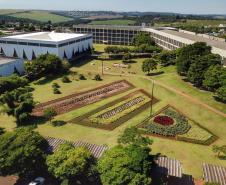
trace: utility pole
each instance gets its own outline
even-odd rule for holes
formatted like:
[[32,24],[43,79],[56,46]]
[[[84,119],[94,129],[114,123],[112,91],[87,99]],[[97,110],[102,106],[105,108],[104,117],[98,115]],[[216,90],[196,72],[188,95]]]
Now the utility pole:
[[102,75],[104,75],[104,64],[102,59]]
[[151,99],[151,103],[150,116],[151,118],[153,111],[153,104],[154,92],[154,88],[155,84],[153,79],[152,81],[152,88]]

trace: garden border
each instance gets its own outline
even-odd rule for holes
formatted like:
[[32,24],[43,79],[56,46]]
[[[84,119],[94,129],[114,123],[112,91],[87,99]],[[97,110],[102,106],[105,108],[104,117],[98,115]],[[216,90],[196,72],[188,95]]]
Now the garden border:
[[[146,118],[139,124],[136,127],[141,130],[144,135],[149,136],[159,137],[160,138],[173,140],[178,141],[188,142],[189,143],[203,145],[208,146],[214,143],[219,137],[214,134],[213,132],[209,131],[209,130],[198,123],[182,112],[173,106],[169,104],[162,108],[150,117]],[[208,132],[213,136],[207,140],[203,142],[199,140],[191,139],[188,138],[175,136],[176,137],[169,136],[169,137],[158,134],[148,133],[144,130],[145,129],[139,128],[143,125],[149,120],[158,115],[169,107],[173,108],[174,109],[189,120],[190,120],[199,127],[204,130]]]
[[[115,129],[138,114],[142,112],[151,105],[151,100],[152,96],[142,89],[139,89],[122,97],[104,105],[94,110],[84,114],[69,121],[69,122],[80,125],[90,127],[97,128],[110,131]],[[131,112],[115,121],[109,124],[103,125],[105,124],[99,125],[95,124],[85,120],[88,117],[99,112],[120,102],[127,99],[133,95],[140,92],[144,94],[150,98],[150,101],[146,103],[137,109]],[[154,97],[152,103],[155,104],[160,101]]]

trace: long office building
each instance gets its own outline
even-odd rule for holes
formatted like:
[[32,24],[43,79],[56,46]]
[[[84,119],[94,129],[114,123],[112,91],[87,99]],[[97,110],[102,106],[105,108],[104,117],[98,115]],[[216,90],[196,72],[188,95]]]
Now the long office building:
[[94,43],[102,44],[123,45],[131,45],[134,37],[141,32],[148,33],[154,39],[157,44],[165,49],[172,50],[197,42],[205,42],[212,47],[212,51],[213,53],[221,55],[226,63],[226,42],[217,38],[206,35],[197,34],[189,32],[183,30],[179,30],[172,28],[151,28],[143,26],[127,26],[93,25],[75,25],[73,28],[76,33],[93,34],[93,39]]
[[54,54],[62,59],[65,58],[69,59],[73,58],[77,54],[83,52],[91,48],[93,43],[93,39],[91,34],[74,34],[66,33],[44,32],[39,32],[35,33],[25,34],[5,37],[0,38],[0,54],[6,57],[11,57],[30,60],[34,59],[38,56],[42,54]]
[[76,25],[72,27],[74,28],[75,33],[92,34],[93,36],[93,42],[99,44],[121,45],[131,45],[134,37],[135,36],[142,31],[141,30],[142,27],[138,26],[118,26],[98,25]]

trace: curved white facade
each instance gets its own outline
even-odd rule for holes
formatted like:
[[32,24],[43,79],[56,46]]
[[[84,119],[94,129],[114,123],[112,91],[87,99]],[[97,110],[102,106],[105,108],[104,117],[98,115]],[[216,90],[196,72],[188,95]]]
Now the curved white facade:
[[12,36],[0,38],[0,53],[7,57],[14,57],[24,59],[31,60],[42,54],[54,54],[62,59],[65,58],[70,59],[74,56],[80,52],[85,51],[92,48],[93,42],[92,35],[86,34],[73,34],[65,33],[45,32],[34,33],[21,35]]
[[0,56],[0,76],[8,76],[12,74],[17,71],[18,72],[21,74],[24,73],[24,61],[21,59],[17,59],[5,58],[1,58]]

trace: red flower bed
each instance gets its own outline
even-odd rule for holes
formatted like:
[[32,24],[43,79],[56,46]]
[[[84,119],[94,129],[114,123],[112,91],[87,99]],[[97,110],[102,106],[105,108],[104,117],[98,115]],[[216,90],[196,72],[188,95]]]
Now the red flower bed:
[[157,116],[154,118],[154,122],[162,125],[165,126],[173,125],[174,123],[174,121],[171,117],[167,116]]

